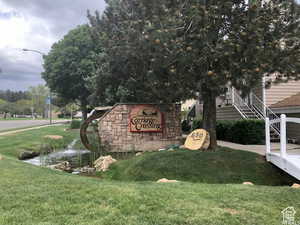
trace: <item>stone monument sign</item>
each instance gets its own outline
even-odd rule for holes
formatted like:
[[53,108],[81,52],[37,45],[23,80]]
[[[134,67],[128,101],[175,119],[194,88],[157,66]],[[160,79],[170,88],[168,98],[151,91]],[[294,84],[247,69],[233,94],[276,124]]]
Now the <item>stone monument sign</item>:
[[154,151],[169,146],[169,145],[180,144],[182,139],[181,126],[181,104],[137,104],[133,103],[131,104],[117,104],[102,115],[98,122],[99,126],[98,130],[101,143],[112,152]]
[[197,129],[190,133],[186,139],[184,146],[188,149],[191,150],[195,150],[206,149],[209,147],[210,143],[210,138],[209,134],[206,130],[202,129]]

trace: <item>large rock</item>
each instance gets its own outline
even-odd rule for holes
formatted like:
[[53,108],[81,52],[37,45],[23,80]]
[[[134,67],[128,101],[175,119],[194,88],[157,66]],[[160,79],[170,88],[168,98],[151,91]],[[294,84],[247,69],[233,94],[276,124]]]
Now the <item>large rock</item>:
[[208,132],[206,130],[202,129],[196,129],[187,136],[184,146],[186,149],[193,150],[207,150],[210,145],[210,136]]
[[23,151],[19,154],[18,159],[20,160],[24,160],[33,158],[39,156],[40,153],[39,152],[29,151]]
[[110,165],[118,160],[115,159],[111,157],[113,156],[107,155],[109,156],[102,156],[99,158],[94,162],[94,166],[96,169],[96,171],[107,171]]
[[243,185],[255,185],[251,182],[243,182]]
[[92,173],[94,173],[96,169],[88,166],[84,166],[86,167],[80,168],[80,173],[94,174]]
[[295,183],[290,187],[297,189],[299,189],[300,188],[300,184]]
[[58,170],[67,172],[71,172],[73,171],[69,162],[67,161],[66,161],[53,165],[47,167],[51,169]]
[[63,136],[57,135],[47,135],[43,137],[45,138],[55,140],[59,140],[63,139]]
[[0,155],[0,160],[3,160],[4,159],[2,155]]
[[156,182],[159,183],[176,183],[179,181],[175,180],[169,180],[165,178],[161,178],[163,179],[160,179]]

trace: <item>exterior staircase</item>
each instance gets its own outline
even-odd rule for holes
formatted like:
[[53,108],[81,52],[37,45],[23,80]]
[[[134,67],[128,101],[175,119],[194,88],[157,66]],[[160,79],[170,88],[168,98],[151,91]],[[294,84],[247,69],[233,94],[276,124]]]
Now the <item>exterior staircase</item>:
[[271,140],[274,141],[280,140],[280,117],[275,114],[269,107],[265,105],[263,101],[256,96],[255,94],[251,93],[250,98],[246,99],[241,97],[241,96],[235,88],[232,88],[231,93],[232,97],[231,102],[232,100],[232,104],[235,108],[241,115],[244,119],[258,119],[266,121],[267,116],[270,120],[277,120],[279,121],[275,123],[271,125],[270,124]]
[[[269,107],[265,105],[263,101],[252,92],[247,98],[243,98],[235,88],[231,88],[226,95],[227,106],[224,106],[217,109],[217,117],[226,120],[241,119],[239,118],[250,119],[256,119],[266,121],[266,118],[269,118],[271,120],[278,120],[278,122],[272,124],[270,127],[271,141],[280,141],[280,117],[275,114]],[[188,119],[189,118],[195,117],[196,113],[195,108],[195,103],[190,109],[187,115]]]

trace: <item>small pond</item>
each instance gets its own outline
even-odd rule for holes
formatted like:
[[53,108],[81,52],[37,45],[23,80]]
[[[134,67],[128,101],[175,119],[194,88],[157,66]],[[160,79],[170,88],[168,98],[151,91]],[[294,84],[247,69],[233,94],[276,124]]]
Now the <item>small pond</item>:
[[53,152],[45,155],[41,154],[41,155],[31,159],[25,160],[23,161],[37,166],[45,166],[54,165],[64,161],[68,161],[73,169],[74,168],[85,166],[88,165],[91,161],[92,153],[88,150],[80,150],[74,149],[74,145],[76,144],[77,140],[75,140],[71,143],[70,143],[66,149]]

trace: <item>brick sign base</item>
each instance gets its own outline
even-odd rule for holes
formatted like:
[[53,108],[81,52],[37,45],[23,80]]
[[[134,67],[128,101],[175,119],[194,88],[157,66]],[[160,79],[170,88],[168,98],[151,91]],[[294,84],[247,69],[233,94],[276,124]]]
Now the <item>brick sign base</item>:
[[[117,104],[99,120],[99,134],[102,143],[109,151],[116,152],[125,152],[148,151],[154,151],[172,144],[180,144],[182,134],[181,131],[181,106],[178,104]],[[162,119],[160,129],[144,129],[143,132],[137,132],[133,128],[131,123],[133,112],[138,111],[137,109],[146,109],[144,112],[146,118],[151,118],[151,113],[157,116],[157,113],[161,113]],[[156,109],[152,111],[151,109]]]

